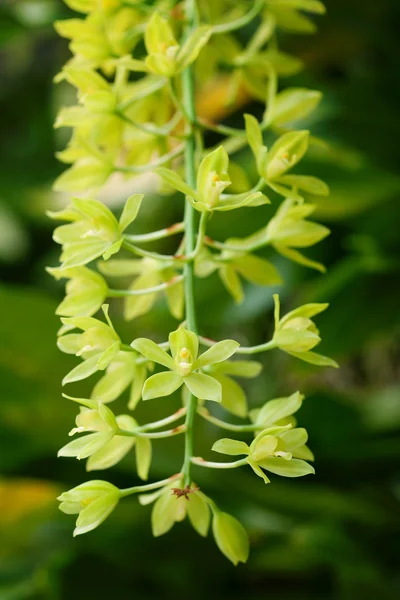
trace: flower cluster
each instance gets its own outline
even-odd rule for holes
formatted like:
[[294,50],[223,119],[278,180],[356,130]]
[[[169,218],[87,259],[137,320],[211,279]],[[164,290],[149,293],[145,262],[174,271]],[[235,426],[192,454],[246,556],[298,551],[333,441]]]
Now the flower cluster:
[[[267,401],[262,408],[249,411],[246,392],[237,380],[257,378],[263,365],[239,356],[278,349],[296,358],[317,366],[337,366],[334,361],[313,351],[321,339],[312,318],[327,308],[326,304],[305,304],[281,316],[279,296],[275,294],[275,325],[270,341],[245,349],[232,339],[215,342],[199,334],[193,285],[195,277],[205,278],[215,273],[236,302],[243,302],[247,284],[269,287],[283,283],[275,263],[277,254],[302,265],[321,270],[325,268],[301,253],[329,235],[328,228],[307,219],[315,209],[313,198],[330,193],[323,180],[296,171],[313,140],[308,130],[295,128],[315,110],[322,96],[319,92],[293,86],[278,90],[278,80],[301,71],[302,62],[277,48],[277,30],[310,34],[316,27],[310,15],[324,13],[320,0],[258,0],[236,3],[225,0],[166,2],[162,0],[64,0],[79,16],[55,23],[58,33],[69,40],[72,57],[55,80],[69,82],[76,90],[76,104],[61,109],[55,125],[73,130],[67,148],[57,155],[68,167],[55,183],[55,190],[74,195],[66,207],[48,215],[64,222],[54,230],[54,241],[61,246],[60,266],[47,268],[54,279],[67,279],[66,294],[56,311],[63,322],[57,339],[60,350],[81,360],[64,378],[63,386],[96,377],[89,398],[66,397],[80,405],[72,440],[60,449],[59,456],[86,459],[87,471],[108,469],[135,453],[137,476],[147,482],[151,467],[153,441],[181,434],[186,440],[181,471],[162,480],[121,489],[103,480],[89,481],[59,496],[61,511],[78,516],[74,535],[85,533],[100,525],[123,498],[136,494],[141,505],[153,503],[151,526],[155,536],[163,535],[186,516],[199,535],[206,536],[210,528],[220,551],[235,565],[248,559],[249,545],[246,531],[236,518],[222,511],[192,479],[192,468],[231,469],[248,466],[267,484],[270,476],[297,477],[314,473],[307,432],[294,419],[304,399],[300,393]],[[129,196],[118,216],[94,196],[110,180],[132,179],[143,173],[153,173],[151,181],[161,194],[181,194],[186,205],[181,221],[147,233],[135,232],[135,222],[144,201],[142,193]],[[109,305],[113,298],[123,299],[123,318],[130,322],[150,312],[157,301],[164,299],[177,325],[162,344],[143,337],[122,341],[109,316]],[[222,212],[244,208],[253,210],[266,205],[276,206],[259,230],[244,238],[210,239],[207,228],[211,218],[223,218]],[[255,435],[252,443],[224,437],[213,444],[212,451],[241,458],[217,463],[193,455],[193,431],[199,417],[231,432]],[[176,394],[179,405],[174,413],[141,425],[130,413],[140,402]],[[264,105],[261,120],[245,113],[242,129],[224,125],[224,117],[253,101]],[[252,183],[232,156],[249,145],[258,179]],[[181,234],[173,255],[148,250],[146,244]],[[225,411],[248,421],[237,425],[216,417],[208,408],[218,402]],[[109,406],[128,390],[127,413],[116,414]],[[244,47],[236,32],[250,23],[254,25],[252,36]],[[222,102],[204,110],[209,89],[218,89]],[[205,131],[211,131],[222,139],[215,147],[205,148]],[[268,260],[258,252],[268,245],[272,253]]]

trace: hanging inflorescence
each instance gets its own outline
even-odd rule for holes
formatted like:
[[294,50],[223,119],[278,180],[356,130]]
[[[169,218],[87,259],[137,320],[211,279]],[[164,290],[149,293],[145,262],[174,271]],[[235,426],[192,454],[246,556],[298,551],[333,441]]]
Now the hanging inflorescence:
[[[62,247],[61,265],[48,271],[56,278],[67,278],[66,295],[57,310],[62,322],[57,343],[60,349],[81,359],[63,381],[64,386],[101,373],[89,399],[66,397],[81,405],[71,435],[80,435],[59,451],[59,456],[87,459],[87,471],[108,469],[135,451],[138,477],[148,480],[153,440],[179,435],[184,439],[182,471],[161,481],[121,490],[104,480],[89,481],[59,496],[63,513],[78,514],[75,535],[88,532],[103,522],[122,498],[136,493],[141,504],[153,503],[152,527],[155,537],[165,533],[187,516],[199,535],[206,536],[211,522],[217,546],[235,565],[248,559],[248,538],[243,526],[233,517],[223,511],[192,481],[192,466],[226,470],[246,465],[267,484],[269,473],[293,478],[314,472],[305,429],[297,427],[294,415],[304,400],[300,392],[266,402],[260,409],[248,412],[246,396],[235,378],[255,378],[261,370],[260,363],[236,357],[277,349],[317,366],[337,366],[334,361],[313,351],[321,339],[312,318],[327,308],[327,304],[307,304],[281,316],[279,298],[275,293],[275,328],[271,339],[258,346],[243,348],[234,340],[215,342],[198,334],[193,280],[216,274],[237,303],[243,300],[242,278],[255,285],[269,286],[282,283],[275,265],[255,253],[268,245],[287,259],[323,272],[323,266],[304,255],[302,250],[316,244],[330,232],[325,227],[308,219],[315,207],[303,196],[328,194],[326,183],[314,177],[291,172],[309,149],[309,131],[295,129],[296,122],[312,113],[322,97],[318,91],[289,87],[279,91],[278,78],[298,73],[303,63],[278,49],[277,34],[280,29],[302,33],[313,33],[315,26],[308,14],[325,12],[319,0],[256,0],[252,2],[224,0],[65,0],[66,5],[84,15],[55,23],[58,34],[69,39],[73,56],[56,79],[65,80],[77,89],[77,105],[61,109],[55,127],[71,127],[73,132],[67,147],[57,157],[69,167],[56,181],[55,190],[76,194],[65,209],[50,214],[52,218],[68,222],[55,228],[54,239]],[[134,222],[145,199],[140,193],[128,198],[119,219],[102,202],[90,198],[112,177],[130,180],[146,172],[156,174],[162,194],[181,192],[186,202],[182,221],[145,234],[135,233]],[[124,317],[128,322],[149,312],[159,296],[165,296],[171,313],[179,325],[162,345],[146,338],[122,341],[108,315],[108,298],[124,298]],[[283,198],[278,209],[266,224],[248,237],[218,241],[207,236],[207,226],[214,213],[269,204],[268,193]],[[196,457],[192,434],[198,417],[231,432],[254,434],[251,443],[223,437],[211,447],[217,453],[238,457],[229,462],[212,462]],[[222,125],[220,113],[211,120],[201,114],[199,98],[220,85],[225,113],[236,111],[251,99],[266,104],[261,121],[246,113],[243,130]],[[131,414],[139,402],[167,396],[180,389],[183,405],[172,415],[141,425]],[[253,186],[232,156],[247,145],[251,148],[259,181]],[[248,421],[241,426],[218,419],[205,407],[204,401],[219,402],[225,410]],[[181,235],[174,255],[164,255],[147,249],[147,243]],[[129,389],[128,413],[115,415],[108,405]],[[252,36],[244,47],[235,32],[250,23],[254,24]],[[210,130],[223,139],[218,147],[204,148],[204,134]],[[276,139],[268,149],[263,141],[265,131]],[[132,281],[127,290],[118,286],[118,281]],[[152,374],[157,364],[163,370]]]

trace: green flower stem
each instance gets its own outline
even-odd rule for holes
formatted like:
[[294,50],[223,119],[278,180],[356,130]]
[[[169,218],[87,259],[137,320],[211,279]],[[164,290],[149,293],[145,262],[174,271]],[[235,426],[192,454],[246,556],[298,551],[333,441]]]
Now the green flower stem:
[[168,262],[172,265],[176,266],[177,264],[185,262],[184,258],[178,257],[171,255],[163,255],[156,252],[152,252],[138,247],[138,246],[132,244],[125,239],[124,240],[122,246],[125,249],[138,256],[152,258],[158,261]]
[[265,0],[257,0],[252,7],[246,14],[239,18],[228,23],[224,23],[217,25],[213,26],[213,34],[221,34],[229,32],[234,31],[243,27],[249,23],[255,18],[265,5]]
[[139,431],[144,432],[151,430],[160,428],[170,424],[181,418],[186,415],[187,409],[183,407],[173,414],[165,418],[155,422],[149,423],[138,428]]
[[[147,97],[163,88],[166,84],[165,79],[163,78],[154,78],[152,83],[150,86],[149,84],[140,92],[135,91],[135,92],[131,97],[127,99],[119,105],[118,110],[122,112],[129,108],[132,104]],[[153,8],[150,9],[153,10]]]
[[237,136],[241,136],[246,137],[246,131],[243,129],[235,128],[219,124],[215,124],[211,123],[204,119],[198,119],[197,124],[205,129],[218,133],[222,135]]
[[184,150],[184,145],[182,144],[177,147],[168,153],[163,155],[158,159],[153,162],[146,165],[134,167],[135,166],[127,166],[123,167],[117,166],[114,167],[115,171],[130,173],[139,174],[146,173],[154,170],[158,167],[183,154]]
[[153,293],[159,292],[167,289],[179,283],[183,280],[183,275],[179,275],[174,277],[168,281],[152,287],[135,290],[119,290],[109,289],[108,292],[107,297],[119,297],[138,296]]
[[218,427],[228,430],[238,432],[253,432],[265,428],[261,425],[252,424],[238,425],[229,423],[219,419],[210,414],[208,410],[200,407],[199,406],[196,412],[206,420],[212,423]]
[[232,462],[218,462],[206,461],[200,457],[192,457],[191,462],[198,466],[215,469],[231,469],[240,467],[248,464],[246,459],[242,459]]
[[120,429],[116,432],[118,436],[129,437],[141,437],[151,439],[159,439],[171,437],[178,435],[186,431],[186,425],[182,424],[176,428],[160,432],[155,432],[151,433],[143,431],[139,428],[133,431],[129,431]]
[[120,109],[116,109],[115,114],[121,119],[133,127],[151,135],[162,137],[173,137],[179,139],[183,139],[186,137],[184,135],[171,133],[172,131],[177,125],[180,119],[182,118],[179,112],[165,125],[161,127],[156,126],[151,124],[146,124],[138,122],[130,118]]
[[[194,128],[196,120],[194,69],[190,66],[184,70],[182,77],[183,101],[184,113],[188,120],[190,134],[186,140],[184,153],[185,165],[185,172],[187,184],[192,188],[196,188],[196,134]],[[185,486],[189,486],[191,482],[191,461],[193,454],[193,428],[197,405],[197,399],[191,393],[188,398],[187,405],[184,461],[182,468]],[[194,265],[192,261],[185,264],[184,269],[184,284],[187,328],[197,333],[196,315],[194,297]],[[190,256],[195,249],[195,211],[190,203],[186,200],[184,217],[185,229],[185,255]],[[188,37],[198,23],[196,0],[185,0],[185,13],[187,24],[184,36]]]
[[185,261],[193,261],[197,257],[203,246],[204,241],[206,232],[206,227],[209,216],[209,213],[203,212],[200,218],[199,227],[197,235],[196,244],[193,250],[190,254],[187,254],[183,257]]
[[132,487],[120,490],[121,497],[126,497],[132,495],[136,493],[140,493],[154,490],[165,486],[181,478],[182,474],[178,473],[168,478],[154,483],[137,486]]
[[156,231],[144,234],[124,234],[124,238],[128,241],[134,243],[146,243],[161,240],[180,233],[184,231],[184,225],[183,221],[178,223],[174,224],[169,227]]
[[[275,349],[277,346],[273,339],[263,344],[248,347],[244,347],[240,346],[236,351],[236,354],[254,354]],[[211,347],[217,343],[217,342],[208,338],[199,335],[199,340],[202,345],[209,347]]]

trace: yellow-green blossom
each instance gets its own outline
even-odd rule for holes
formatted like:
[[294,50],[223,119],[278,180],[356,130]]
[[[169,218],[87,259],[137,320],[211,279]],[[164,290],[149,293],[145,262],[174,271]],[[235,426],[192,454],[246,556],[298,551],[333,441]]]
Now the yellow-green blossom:
[[112,512],[120,500],[121,494],[119,489],[106,481],[95,480],[87,482],[61,494],[58,498],[60,502],[59,510],[67,514],[78,514],[74,536],[89,532],[99,526]]
[[95,200],[74,198],[68,208],[57,213],[49,213],[54,218],[71,221],[71,223],[57,227],[54,232],[53,239],[58,243],[62,245],[61,268],[74,267],[84,265],[101,256],[106,260],[120,250],[123,240],[123,232],[136,219],[143,197],[140,193],[127,199],[119,222],[110,210],[100,202]]
[[171,394],[183,385],[197,398],[203,400],[210,400],[221,402],[222,396],[222,386],[216,379],[199,371],[212,364],[222,362],[232,356],[239,346],[237,342],[229,339],[218,343],[199,356],[198,351],[199,342],[196,334],[180,326],[180,328],[169,335],[169,343],[171,355],[149,339],[141,338],[134,340],[131,346],[149,360],[167,367],[169,371],[156,374],[147,379],[143,388],[143,399],[148,400],[154,398],[166,396]]
[[310,351],[320,343],[321,339],[319,335],[319,331],[311,318],[327,309],[328,304],[307,304],[302,306],[287,313],[284,317],[280,317],[280,305],[279,296],[274,294],[275,310],[274,316],[275,328],[272,343],[283,351],[304,361],[319,366],[327,366],[338,367],[337,363],[333,360],[327,357]]

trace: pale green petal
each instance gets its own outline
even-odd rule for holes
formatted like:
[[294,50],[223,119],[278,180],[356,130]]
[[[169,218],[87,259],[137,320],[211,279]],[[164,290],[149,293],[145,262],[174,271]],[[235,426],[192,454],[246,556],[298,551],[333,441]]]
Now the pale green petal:
[[188,502],[186,507],[189,519],[193,527],[201,536],[206,537],[208,532],[211,518],[210,509],[207,503],[200,494],[194,492],[189,495]]
[[119,463],[128,453],[135,444],[135,438],[133,438],[122,436],[115,436],[99,450],[89,457],[86,467],[86,471],[100,470],[107,469]]
[[268,401],[260,410],[257,417],[257,422],[267,425],[271,425],[279,421],[284,418],[289,416],[298,411],[302,404],[304,396],[298,392],[296,392],[288,397],[284,397]]
[[223,554],[236,566],[240,562],[246,563],[249,553],[249,542],[247,534],[240,522],[229,514],[217,511],[214,515],[213,522],[213,534],[218,547]]
[[98,360],[98,355],[95,355],[78,365],[67,374],[62,381],[62,385],[82,380],[90,376],[98,370],[97,364]]
[[151,340],[144,338],[138,338],[131,343],[131,346],[141,354],[148,359],[164,366],[172,370],[174,369],[175,365],[172,357],[159,347],[156,343]]
[[140,209],[141,203],[143,199],[143,194],[136,194],[129,197],[126,202],[123,209],[119,222],[119,229],[121,233],[135,220]]
[[243,301],[243,289],[241,284],[240,279],[232,265],[222,265],[219,270],[219,275],[222,282],[228,291],[232,296],[235,302],[239,304]]
[[270,285],[276,285],[282,283],[281,277],[273,264],[266,260],[250,254],[247,255],[234,260],[235,267],[243,277],[253,284],[269,286]]
[[231,439],[229,438],[224,438],[215,442],[212,448],[213,451],[232,456],[239,455],[248,455],[249,451],[249,446],[245,442]]
[[251,459],[252,458],[247,458],[247,461],[257,476],[263,479],[264,483],[266,484],[271,483],[269,479],[259,466],[256,461]]
[[153,375],[148,379],[146,381],[143,388],[143,400],[148,400],[171,395],[174,392],[182,385],[183,379],[179,374],[173,371],[169,371]]
[[141,437],[136,437],[136,462],[138,475],[142,480],[146,481],[148,478],[149,470],[151,465],[152,455],[152,447],[151,440],[147,438]]
[[221,403],[224,408],[236,416],[243,418],[247,416],[247,399],[245,393],[238,383],[229,377],[218,372],[211,375],[222,385],[222,399]]
[[82,534],[92,530],[98,526],[109,516],[116,506],[120,497],[119,492],[111,492],[100,497],[92,502],[84,509],[80,513],[76,523],[76,527],[74,531],[74,536]]
[[193,373],[188,376],[183,378],[183,380],[191,393],[200,400],[210,400],[218,402],[221,402],[222,396],[222,387],[220,383],[212,377],[201,373]]
[[303,428],[295,428],[282,433],[280,436],[285,443],[287,450],[292,451],[306,444],[308,440],[308,436],[307,431]]
[[310,474],[314,474],[315,472],[314,468],[303,460],[296,459],[288,460],[278,457],[273,457],[260,461],[259,465],[269,471],[275,474],[286,477],[298,477]]
[[212,364],[222,362],[226,360],[232,356],[239,347],[240,345],[239,343],[233,340],[226,340],[219,342],[207,350],[202,354],[198,357],[193,366],[194,369],[200,369]]
[[172,356],[175,360],[179,356],[179,352],[185,347],[189,352],[193,361],[195,361],[198,353],[198,346],[199,344],[197,335],[193,332],[181,326],[175,331],[170,333],[169,338],[169,342]]
[[321,366],[326,367],[324,366],[329,366],[335,368],[340,368],[337,362],[330,358],[310,351],[306,352],[294,352],[290,351],[289,354],[299,359],[314,365]]

